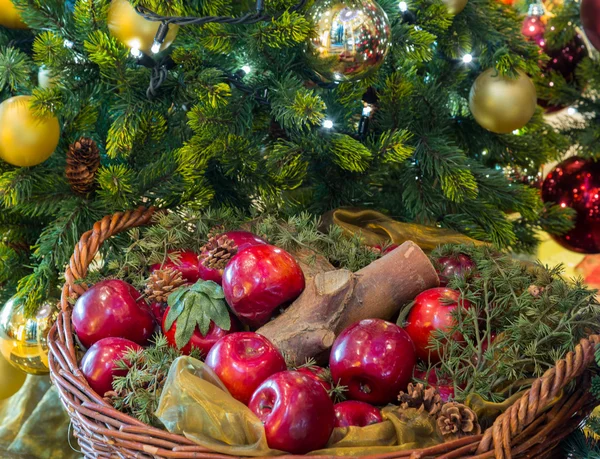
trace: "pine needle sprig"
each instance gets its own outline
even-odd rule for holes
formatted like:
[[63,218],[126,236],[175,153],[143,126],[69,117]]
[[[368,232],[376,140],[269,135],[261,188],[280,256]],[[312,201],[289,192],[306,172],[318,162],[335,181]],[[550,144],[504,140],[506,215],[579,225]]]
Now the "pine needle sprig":
[[[129,372],[124,376],[115,377],[113,383],[113,391],[106,394],[113,406],[120,411],[130,415],[147,424],[157,427],[162,428],[162,424],[154,414],[156,410],[170,368],[174,360],[180,356],[180,352],[170,346],[164,335],[158,334],[153,339],[149,347],[139,350],[129,350],[122,359],[116,362],[117,368]],[[194,349],[190,355],[195,358],[200,358],[199,352]]]

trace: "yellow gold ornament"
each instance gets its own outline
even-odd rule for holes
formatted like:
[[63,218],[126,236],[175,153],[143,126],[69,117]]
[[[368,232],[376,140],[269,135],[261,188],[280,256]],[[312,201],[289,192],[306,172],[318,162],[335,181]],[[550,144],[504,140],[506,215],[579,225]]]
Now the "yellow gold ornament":
[[315,24],[315,35],[309,42],[307,58],[311,67],[324,81],[354,81],[367,77],[378,69],[382,64],[391,46],[391,28],[386,14],[373,0],[317,0],[307,13],[308,18]]
[[23,21],[19,12],[15,7],[11,0],[0,0],[0,25],[12,29],[26,29],[29,27]]
[[25,381],[27,374],[9,364],[4,357],[0,354],[0,401],[8,398],[17,393]]
[[31,108],[32,96],[17,96],[6,100],[0,104],[0,159],[10,164],[20,167],[27,167],[34,166],[43,162],[50,157],[58,145],[60,134],[60,126],[57,118],[53,116],[39,117],[35,116]]
[[[147,20],[138,14],[133,6],[126,0],[113,0],[110,6],[108,16],[108,27],[111,34],[125,45],[133,50],[139,50],[151,55],[153,45],[160,23]],[[176,38],[179,27],[175,25],[171,25],[164,41],[159,51],[161,51],[167,48]]]
[[468,0],[442,0],[443,2],[446,6],[450,14],[455,15],[461,12],[466,7],[467,3]]
[[13,298],[6,303],[0,313],[0,352],[7,361],[15,367],[29,374],[40,375],[49,373],[47,335],[55,319],[56,307],[52,302],[44,303],[34,318],[26,318],[21,304]]
[[470,92],[469,101],[470,110],[478,124],[484,128],[495,133],[509,133],[525,126],[534,114],[537,106],[537,98],[535,86],[529,77],[523,72],[519,70],[517,79],[511,79],[502,76],[494,69],[487,69],[474,82]]

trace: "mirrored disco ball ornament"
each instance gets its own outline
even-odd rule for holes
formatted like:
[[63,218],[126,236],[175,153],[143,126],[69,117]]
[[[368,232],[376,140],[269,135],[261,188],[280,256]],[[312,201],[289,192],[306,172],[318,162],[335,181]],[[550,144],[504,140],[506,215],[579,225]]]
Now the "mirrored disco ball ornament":
[[315,35],[309,42],[307,53],[310,66],[324,81],[344,82],[360,80],[372,74],[382,65],[391,45],[391,29],[386,13],[372,0],[317,0],[308,12],[308,17],[315,25],[316,30]]

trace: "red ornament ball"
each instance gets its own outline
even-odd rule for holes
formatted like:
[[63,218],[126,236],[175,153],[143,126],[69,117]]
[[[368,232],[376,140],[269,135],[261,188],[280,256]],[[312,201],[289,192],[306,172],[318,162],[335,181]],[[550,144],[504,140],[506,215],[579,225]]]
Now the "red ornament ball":
[[582,0],[580,11],[581,22],[586,35],[594,47],[598,50],[600,50],[600,0]]
[[565,235],[553,238],[565,248],[578,252],[591,254],[600,253],[600,163],[576,157],[572,157],[564,161],[549,173],[543,184],[542,195],[544,202],[553,202],[558,204],[562,207],[569,207],[575,210],[577,215],[574,228]]

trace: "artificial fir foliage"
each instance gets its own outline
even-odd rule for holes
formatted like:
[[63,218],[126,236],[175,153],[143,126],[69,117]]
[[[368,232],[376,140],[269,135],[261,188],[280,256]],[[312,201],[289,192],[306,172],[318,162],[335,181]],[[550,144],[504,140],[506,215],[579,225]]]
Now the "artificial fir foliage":
[[[0,162],[0,184],[2,239],[0,277],[3,297],[18,289],[32,312],[56,282],[81,233],[102,216],[143,204],[168,208],[185,203],[197,209],[224,204],[248,211],[275,210],[290,214],[307,211],[316,216],[339,205],[358,205],[385,211],[396,218],[455,229],[478,239],[521,250],[530,250],[536,243],[534,232],[541,224],[550,231],[563,231],[567,220],[563,210],[543,206],[536,191],[508,180],[497,166],[510,165],[537,170],[540,164],[562,155],[571,141],[543,122],[540,110],[519,134],[496,135],[481,128],[469,114],[467,97],[473,81],[483,70],[494,66],[504,75],[516,75],[517,70],[539,75],[537,47],[522,39],[518,14],[494,0],[469,0],[464,10],[453,16],[439,0],[418,0],[409,4],[410,15],[401,11],[396,0],[379,0],[391,23],[392,46],[380,71],[362,81],[322,86],[308,64],[305,47],[315,28],[305,9],[294,10],[295,0],[265,1],[266,12],[277,19],[249,25],[215,24],[180,27],[175,41],[161,55],[137,58],[110,32],[107,23],[110,0],[12,0],[31,30],[0,29],[0,101],[19,94],[33,94],[36,112],[57,115],[61,122],[61,141],[54,155],[40,166],[19,169]],[[101,152],[101,164],[96,174],[96,193],[84,196],[73,191],[64,175],[68,146],[83,136],[95,140]],[[138,2],[159,14],[201,16],[240,16],[254,8],[253,2],[213,1],[169,2],[146,0]],[[49,73],[51,84],[46,88],[36,87],[36,76],[41,65]],[[365,103],[370,104],[368,130],[360,134],[358,130]],[[146,94],[152,74],[165,80]],[[33,248],[32,252],[13,250],[13,242]],[[469,65],[461,60],[468,52],[475,58]],[[157,68],[148,59],[165,63]],[[14,271],[15,264],[29,268]]]

